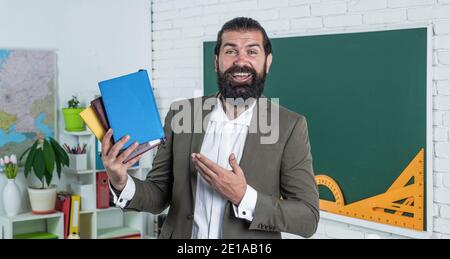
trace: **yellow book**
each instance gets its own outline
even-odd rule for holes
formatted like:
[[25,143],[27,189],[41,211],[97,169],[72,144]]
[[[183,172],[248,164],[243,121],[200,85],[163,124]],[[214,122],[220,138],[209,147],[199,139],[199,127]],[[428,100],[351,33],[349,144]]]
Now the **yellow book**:
[[106,132],[96,114],[94,110],[90,107],[88,107],[80,113],[80,116],[84,121],[89,128],[94,134],[98,140],[102,141],[103,138]]
[[80,220],[79,219],[80,215],[81,201],[81,197],[78,195],[72,195],[71,198],[70,218],[69,225],[69,234],[70,238],[79,238],[79,224]]

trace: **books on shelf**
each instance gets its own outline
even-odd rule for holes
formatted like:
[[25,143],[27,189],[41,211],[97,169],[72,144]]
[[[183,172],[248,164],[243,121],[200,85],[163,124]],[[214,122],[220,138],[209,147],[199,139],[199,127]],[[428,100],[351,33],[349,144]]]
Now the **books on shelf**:
[[64,216],[64,238],[67,239],[71,235],[79,236],[79,221],[81,205],[81,197],[78,195],[65,192],[58,192],[55,206],[55,210],[63,212]]
[[110,228],[98,229],[98,239],[138,239],[142,238],[140,231],[132,228],[126,227],[114,227]]
[[64,238],[66,239],[68,235],[69,231],[69,220],[70,216],[71,198],[71,194],[70,194],[66,192],[61,192],[57,194],[57,197],[55,205],[55,210],[59,211],[64,213]]
[[76,239],[79,238],[79,227],[80,215],[81,203],[81,199],[80,195],[72,194],[71,197],[70,220],[69,218],[69,234],[68,238]]
[[108,176],[106,172],[99,172],[97,173],[96,174],[96,186],[97,184],[96,193],[96,199],[97,207],[98,209],[102,209],[109,208],[110,206],[110,192],[108,180]]
[[96,139],[95,144],[95,156],[96,162],[95,160],[96,169],[97,171],[104,170],[105,170],[101,156],[101,152],[102,152],[101,148],[101,144],[98,139],[97,141]]

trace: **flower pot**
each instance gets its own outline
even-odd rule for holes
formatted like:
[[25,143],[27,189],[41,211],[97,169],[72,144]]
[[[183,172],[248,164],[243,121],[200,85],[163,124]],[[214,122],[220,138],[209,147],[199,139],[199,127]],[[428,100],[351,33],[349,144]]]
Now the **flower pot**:
[[54,212],[55,211],[56,195],[56,187],[50,187],[52,188],[44,189],[38,189],[28,188],[28,192],[30,200],[33,215],[34,214],[50,214]]
[[70,166],[70,168],[79,171],[88,169],[87,168],[87,154],[68,154],[69,158]]
[[81,117],[80,117],[79,113],[85,109],[83,108],[63,108],[63,115],[65,123],[65,129],[68,131],[73,131],[77,132],[79,131],[83,131],[86,129],[85,124]]
[[16,183],[14,179],[8,179],[7,183],[3,190],[3,201],[4,207],[6,214],[8,217],[12,217],[18,215],[20,210],[21,204],[21,199],[20,201],[21,195],[20,190]]

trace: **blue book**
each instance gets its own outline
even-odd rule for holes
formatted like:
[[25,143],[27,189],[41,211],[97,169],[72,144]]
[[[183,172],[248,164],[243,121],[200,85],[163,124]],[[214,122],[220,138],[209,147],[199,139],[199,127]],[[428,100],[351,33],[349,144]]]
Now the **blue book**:
[[163,128],[157,107],[148,75],[146,70],[139,70],[138,72],[99,82],[99,86],[108,121],[113,131],[113,138],[115,143],[126,135],[130,135],[130,140],[124,145],[123,150],[127,148],[136,141],[141,145],[126,159],[126,162],[158,145],[164,141],[165,137]]

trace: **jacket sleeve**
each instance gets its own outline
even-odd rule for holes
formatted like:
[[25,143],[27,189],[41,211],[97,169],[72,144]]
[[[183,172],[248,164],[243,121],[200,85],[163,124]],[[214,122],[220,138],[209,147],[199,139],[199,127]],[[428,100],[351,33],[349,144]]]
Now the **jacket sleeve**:
[[158,214],[160,213],[169,206],[169,202],[171,198],[173,182],[173,155],[172,151],[173,133],[171,124],[174,113],[175,112],[171,109],[168,113],[165,119],[164,130],[166,138],[166,142],[158,147],[158,150],[153,162],[152,168],[144,181],[133,177],[136,187],[135,194],[125,209],[128,210],[143,211]]
[[316,231],[319,219],[319,200],[318,189],[315,180],[313,171],[311,149],[309,141],[306,119],[301,116],[296,122],[290,135],[286,143],[282,156],[280,178],[280,186],[281,198],[272,196],[259,192],[255,209],[255,217],[250,225],[250,229],[257,230],[293,233],[305,237],[311,237]]

